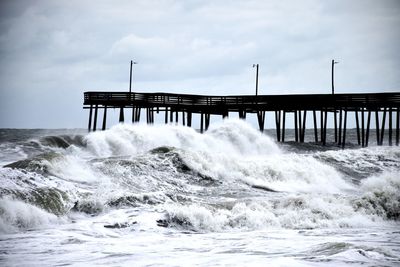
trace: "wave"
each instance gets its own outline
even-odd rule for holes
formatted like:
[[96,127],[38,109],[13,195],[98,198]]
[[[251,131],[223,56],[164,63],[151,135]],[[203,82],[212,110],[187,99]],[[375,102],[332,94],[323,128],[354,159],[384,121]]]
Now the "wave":
[[374,146],[367,148],[355,149],[335,150],[314,153],[315,158],[332,166],[339,170],[344,174],[355,179],[352,181],[361,181],[361,179],[371,176],[371,173],[381,173],[385,171],[395,172],[400,170],[400,151],[398,147]]
[[[153,206],[158,210],[164,210],[164,216],[157,220],[160,226],[199,232],[229,231],[233,229],[248,230],[256,230],[274,228],[280,228],[299,229],[364,227],[380,225],[384,220],[395,221],[399,219],[400,192],[398,179],[396,175],[383,174],[382,176],[368,178],[363,183],[361,195],[357,197],[338,195],[304,194],[290,194],[278,193],[267,199],[261,197],[230,200],[213,202],[208,199],[199,200],[194,197],[181,198],[174,195],[167,196],[163,193],[145,194],[115,195],[106,201],[101,201],[93,195],[80,198],[70,210],[95,215],[103,212],[109,208],[134,207],[139,207],[144,205]],[[17,215],[9,212],[14,209],[14,200],[2,200],[1,213],[3,231],[9,232],[16,228],[26,229],[58,221],[56,215],[50,216],[39,203],[30,204],[19,200]],[[32,217],[33,213],[37,213],[37,217]],[[25,208],[20,208],[21,204]]]
[[[398,148],[376,147],[361,149],[318,151],[299,153],[280,147],[269,136],[262,134],[241,120],[227,120],[211,125],[207,133],[201,134],[190,128],[176,125],[161,125],[157,126],[120,124],[106,131],[91,133],[83,137],[72,138],[47,136],[39,142],[47,147],[45,152],[7,165],[0,169],[2,197],[8,196],[13,200],[4,200],[3,206],[14,205],[10,201],[27,204],[27,213],[39,208],[42,215],[47,213],[60,218],[75,211],[95,216],[113,209],[128,208],[142,208],[163,213],[158,225],[197,231],[223,231],[231,229],[263,229],[271,227],[298,229],[340,227],[353,227],[375,225],[382,222],[395,222],[399,220],[400,184],[399,179],[400,153]],[[0,216],[7,225],[18,225],[18,219],[5,208]],[[37,219],[33,225],[54,221]]]
[[211,125],[208,131],[202,135],[193,129],[188,127],[173,125],[129,125],[121,124],[113,127],[108,131],[92,133],[86,136],[85,140],[88,150],[98,157],[123,156],[143,153],[155,148],[168,146],[180,149],[200,151],[207,151],[211,153],[258,155],[280,153],[278,146],[268,137],[257,131],[248,124],[240,120],[227,120],[223,122]]
[[354,202],[355,210],[371,215],[376,215],[387,219],[398,220],[400,219],[400,172],[386,172],[380,175],[371,177],[362,181],[361,182],[361,188],[364,192],[361,198]]
[[235,229],[243,229],[250,230],[274,228],[304,229],[325,228],[343,228],[366,227],[381,225],[385,220],[387,224],[395,223],[399,220],[400,208],[400,183],[399,174],[385,173],[379,176],[370,177],[362,182],[360,196],[315,194],[281,194],[267,199],[257,198],[238,200],[228,204],[219,205],[195,203],[188,205],[177,204],[167,205],[165,216],[160,222],[166,227],[183,228],[188,230],[204,232],[211,231],[223,231]]
[[5,198],[0,198],[0,233],[10,233],[15,232],[19,230],[28,230],[34,228],[42,227],[56,223],[61,223],[62,219],[51,213],[45,211],[35,206],[25,202],[18,200],[11,199]]
[[48,153],[44,153],[27,159],[21,160],[5,165],[6,168],[21,169],[32,172],[44,174],[50,174],[51,161],[58,157],[62,157],[62,155],[58,153],[54,152],[50,152]]
[[364,261],[379,261],[390,258],[390,259],[397,260],[397,257],[385,249],[371,246],[363,245],[356,245],[352,243],[342,242],[329,242],[320,244],[309,250],[306,254],[311,255],[308,259],[317,262],[323,260],[333,260],[337,259],[344,261],[350,261],[356,259],[361,262]]
[[58,136],[46,136],[39,139],[39,141],[42,146],[46,146],[60,148],[67,148],[72,145],[78,146],[81,147],[86,147],[86,143],[83,135],[60,135]]

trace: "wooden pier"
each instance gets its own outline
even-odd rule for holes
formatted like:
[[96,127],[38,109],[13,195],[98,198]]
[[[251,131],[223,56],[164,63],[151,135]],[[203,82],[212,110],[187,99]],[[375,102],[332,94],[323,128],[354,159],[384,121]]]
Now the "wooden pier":
[[[107,115],[107,108],[119,108],[119,122],[125,122],[125,109],[132,110],[132,123],[139,123],[142,110],[146,111],[146,119],[149,124],[154,123],[154,114],[163,112],[165,123],[178,122],[180,112],[182,124],[191,127],[193,114],[200,114],[199,130],[202,132],[208,129],[210,121],[210,115],[220,115],[224,118],[229,116],[229,113],[237,112],[240,119],[246,119],[246,115],[250,113],[256,113],[260,131],[264,130],[266,112],[273,112],[275,116],[276,137],[278,142],[285,142],[286,116],[293,113],[294,118],[295,142],[304,142],[307,114],[311,114],[313,125],[315,142],[326,144],[328,114],[332,115],[335,133],[333,141],[344,148],[346,141],[346,130],[348,117],[351,112],[355,117],[357,136],[357,143],[363,147],[368,146],[371,122],[371,117],[374,117],[376,136],[378,146],[383,144],[386,131],[388,145],[393,145],[393,138],[396,145],[399,145],[399,127],[400,93],[325,94],[283,95],[250,95],[216,96],[161,93],[98,92],[84,92],[84,109],[89,109],[89,117],[88,130],[96,131],[97,125],[98,110],[103,109],[102,131],[106,129]],[[388,126],[384,127],[388,119]],[[395,130],[395,137],[392,131]]]

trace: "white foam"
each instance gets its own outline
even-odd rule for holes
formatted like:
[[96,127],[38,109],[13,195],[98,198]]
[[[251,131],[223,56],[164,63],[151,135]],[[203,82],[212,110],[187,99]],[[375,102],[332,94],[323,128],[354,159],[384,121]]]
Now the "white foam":
[[[166,157],[166,161],[171,161],[164,166],[159,162],[161,158],[147,151],[160,147],[174,147],[180,158],[193,171],[220,181],[222,191],[225,187],[239,189],[253,186],[263,187],[282,192],[282,199],[258,202],[244,202],[239,200],[231,209],[218,209],[196,204],[187,206],[175,204],[166,208],[167,212],[189,220],[195,227],[218,230],[228,227],[258,229],[266,226],[290,228],[347,227],[366,226],[383,219],[387,207],[394,211],[398,208],[399,180],[400,174],[391,172],[383,177],[372,177],[362,182],[360,189],[345,180],[339,171],[310,154],[301,154],[282,152],[269,136],[261,133],[242,120],[225,120],[210,126],[207,132],[201,134],[188,127],[173,125],[138,125],[120,124],[106,131],[90,133],[86,136],[87,148],[72,147],[66,150],[61,157],[54,157],[45,163],[50,172],[66,183],[60,183],[41,180],[41,184],[59,185],[63,191],[67,185],[75,192],[87,190],[91,195],[85,199],[90,203],[102,205],[127,193],[136,194],[145,194],[158,192],[162,199],[168,199],[167,195],[183,192],[196,194],[196,185],[188,183],[182,173],[175,169],[172,159]],[[347,152],[337,151],[319,153],[348,162],[352,161],[347,157],[368,157],[374,150],[364,150],[360,152]],[[387,196],[390,201],[381,212],[365,205],[369,201],[383,195]],[[354,201],[355,194],[361,195],[361,202]],[[119,164],[121,159],[132,162],[125,164]],[[98,157],[118,157],[105,160]],[[5,181],[9,178],[10,174],[4,174]],[[18,172],[23,176],[22,172],[12,170],[13,175]],[[198,190],[203,190],[203,186],[197,185]],[[398,153],[393,149],[393,158]],[[135,173],[136,163],[139,171]]]
[[250,230],[263,230],[272,228],[301,229],[330,228],[345,228],[370,227],[384,224],[382,217],[357,212],[354,208],[351,199],[335,196],[327,196],[311,194],[302,194],[300,195],[286,195],[282,196],[277,199],[265,200],[260,199],[244,202],[238,202],[231,208],[215,207],[207,205],[197,204],[186,205],[176,204],[168,205],[165,207],[168,220],[179,227],[180,223],[184,222],[183,227],[201,232],[228,231],[233,229]]
[[392,219],[400,219],[400,172],[385,172],[379,175],[375,175],[361,181],[360,188],[362,192],[361,198],[354,203],[359,210],[359,211],[370,215],[376,215],[380,217]]
[[279,149],[269,137],[263,135],[248,124],[240,120],[225,120],[222,122],[211,125],[209,130],[204,134],[200,134],[191,128],[177,125],[139,125],[119,124],[106,131],[90,133],[86,138],[88,148],[94,155],[104,157],[134,155],[138,153],[142,153],[154,148],[165,146],[200,151],[207,151],[216,153],[253,154],[264,154],[279,153]]
[[368,170],[381,171],[394,171],[399,170],[400,166],[400,151],[399,147],[393,146],[371,146],[371,147],[356,149],[334,150],[314,153],[316,158],[330,161],[337,162],[341,167],[356,171],[367,172],[368,175]]
[[9,233],[17,231],[19,229],[29,229],[33,228],[40,227],[54,223],[60,222],[60,219],[56,216],[45,211],[30,204],[17,200],[10,199],[4,198],[0,198],[0,233]]
[[96,157],[125,156],[133,156],[161,146],[168,146],[178,148],[182,159],[189,167],[198,172],[222,181],[240,181],[252,185],[265,186],[278,191],[300,191],[337,192],[341,190],[352,188],[342,178],[340,174],[333,168],[309,156],[283,153],[270,137],[263,134],[244,121],[235,119],[228,119],[210,126],[209,130],[203,135],[190,128],[176,125],[159,125],[153,126],[120,124],[107,131],[91,133],[86,137],[89,151]]
[[361,189],[365,192],[379,192],[391,194],[395,195],[400,196],[400,171],[396,171],[398,172],[382,172],[384,173],[378,175],[374,175],[368,178],[361,181]]

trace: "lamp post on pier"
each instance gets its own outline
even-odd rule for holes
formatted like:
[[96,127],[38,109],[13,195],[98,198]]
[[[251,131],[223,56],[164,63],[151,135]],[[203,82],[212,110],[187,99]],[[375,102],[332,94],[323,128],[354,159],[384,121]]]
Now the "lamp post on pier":
[[135,61],[131,60],[130,67],[130,80],[129,89],[129,93],[131,93],[132,89],[131,91],[132,87],[132,76],[133,68],[133,64],[138,64],[138,62],[133,62]]
[[337,62],[333,60],[332,61],[332,66],[331,70],[332,78],[332,96],[334,93],[334,65],[340,62]]
[[258,80],[259,68],[259,64],[253,64],[253,68],[256,67],[256,97],[258,94]]

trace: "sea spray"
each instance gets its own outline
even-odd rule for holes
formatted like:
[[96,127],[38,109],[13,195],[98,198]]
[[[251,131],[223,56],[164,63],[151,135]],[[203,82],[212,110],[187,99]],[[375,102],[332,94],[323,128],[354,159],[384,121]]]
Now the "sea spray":
[[10,233],[15,232],[18,230],[26,230],[43,226],[56,223],[60,223],[61,221],[56,215],[52,214],[25,202],[13,199],[7,198],[0,198],[0,233]]
[[361,181],[361,185],[360,186],[363,193],[361,197],[354,202],[355,209],[360,212],[364,212],[371,215],[376,215],[380,217],[395,220],[400,220],[400,172],[385,172],[376,176],[372,176],[367,179]]
[[[340,265],[340,259],[357,259],[360,263],[371,262],[374,256],[387,265],[400,262],[400,255],[394,249],[399,227],[399,186],[400,152],[398,147],[373,147],[357,149],[319,149],[315,145],[298,148],[297,144],[280,144],[243,121],[228,119],[212,125],[203,135],[190,128],[176,125],[117,125],[108,130],[89,133],[75,140],[75,135],[57,137],[54,133],[18,140],[19,150],[5,159],[0,171],[0,223],[2,255],[22,253],[31,259],[39,259],[50,266],[65,263],[64,259],[79,264],[98,264],[111,265],[133,260],[135,264],[158,255],[161,259],[154,264],[165,263],[170,256],[177,252],[187,255],[212,253],[216,256],[239,259],[236,255],[263,255],[261,259],[284,254],[310,262],[328,260]],[[12,142],[0,144],[12,154]],[[27,261],[10,260],[17,265],[27,265]],[[67,251],[78,252],[73,260]],[[81,244],[86,247],[82,253]]]

